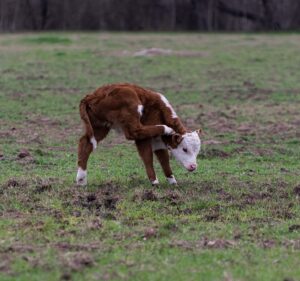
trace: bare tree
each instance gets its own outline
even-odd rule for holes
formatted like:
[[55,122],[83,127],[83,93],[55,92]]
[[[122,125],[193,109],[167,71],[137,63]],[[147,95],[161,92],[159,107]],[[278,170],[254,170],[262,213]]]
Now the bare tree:
[[300,1],[292,0],[217,0],[146,0],[140,1],[130,0],[33,0],[0,0],[0,31],[45,30],[161,30],[236,30],[244,31],[249,30],[259,30],[300,29]]

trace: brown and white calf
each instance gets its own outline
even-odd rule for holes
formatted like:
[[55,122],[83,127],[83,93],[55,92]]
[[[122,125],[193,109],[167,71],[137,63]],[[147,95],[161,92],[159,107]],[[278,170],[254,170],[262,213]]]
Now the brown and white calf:
[[127,139],[134,140],[140,156],[144,163],[148,177],[153,185],[159,184],[153,166],[153,152],[155,153],[163,169],[165,175],[170,184],[175,184],[177,183],[170,167],[168,148],[176,159],[189,171],[193,171],[197,168],[196,157],[200,150],[201,142],[199,136],[198,131],[188,132],[181,122],[174,110],[166,98],[162,94],[131,84],[110,84],[99,88],[81,100],[80,105],[80,114],[85,126],[85,133],[80,139],[78,149],[78,161],[77,184],[82,185],[87,185],[87,163],[90,153],[97,147],[97,143],[106,137],[111,128],[118,127],[122,129]]

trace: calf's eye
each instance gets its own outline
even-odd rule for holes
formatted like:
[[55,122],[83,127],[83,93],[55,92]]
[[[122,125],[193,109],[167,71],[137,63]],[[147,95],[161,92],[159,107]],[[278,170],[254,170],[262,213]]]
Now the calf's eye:
[[186,154],[187,153],[187,149],[185,148],[183,148],[183,150]]

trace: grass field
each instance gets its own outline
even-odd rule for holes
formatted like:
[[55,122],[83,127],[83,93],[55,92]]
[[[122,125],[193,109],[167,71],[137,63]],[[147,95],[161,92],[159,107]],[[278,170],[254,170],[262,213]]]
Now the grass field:
[[[189,280],[300,280],[300,55],[300,35],[294,34],[167,34],[99,33],[38,33],[17,35],[1,34],[0,40],[0,280]],[[104,83],[127,81],[155,89],[165,94],[188,127],[192,129],[202,127],[206,134],[201,138],[204,143],[198,160],[199,168],[196,173],[187,173],[172,159],[174,173],[179,183],[178,188],[167,185],[157,162],[156,167],[161,185],[155,188],[150,186],[133,144],[114,132],[100,145],[89,161],[88,188],[75,186],[77,141],[82,132],[77,104],[85,94]],[[150,55],[144,50],[153,47],[161,49],[150,50]]]

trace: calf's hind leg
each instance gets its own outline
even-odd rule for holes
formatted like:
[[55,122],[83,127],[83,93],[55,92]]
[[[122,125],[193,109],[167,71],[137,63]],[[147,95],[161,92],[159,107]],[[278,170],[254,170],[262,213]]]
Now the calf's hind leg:
[[142,140],[136,140],[135,142],[140,156],[144,163],[146,169],[147,175],[152,185],[158,185],[159,183],[156,177],[156,176],[153,165],[153,154],[152,150],[151,139],[146,139]]
[[[93,145],[90,140],[90,139],[87,135],[83,135],[80,139],[79,141],[78,150],[78,170],[77,174],[76,181],[78,185],[86,185],[87,183],[87,163],[90,155],[93,150]],[[102,128],[98,128],[94,129],[94,136],[97,142],[98,142],[105,138],[109,131],[109,129],[104,127],[100,127]]]

